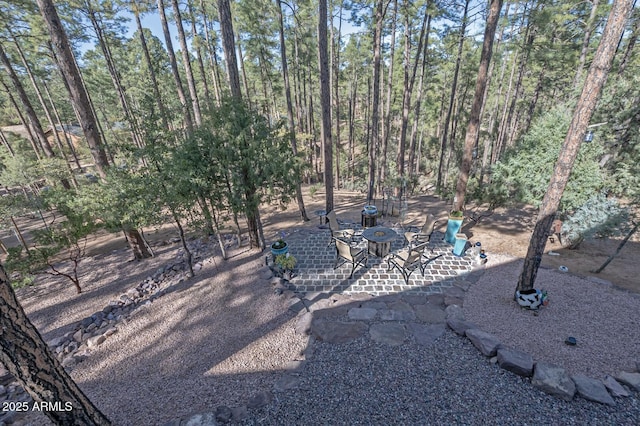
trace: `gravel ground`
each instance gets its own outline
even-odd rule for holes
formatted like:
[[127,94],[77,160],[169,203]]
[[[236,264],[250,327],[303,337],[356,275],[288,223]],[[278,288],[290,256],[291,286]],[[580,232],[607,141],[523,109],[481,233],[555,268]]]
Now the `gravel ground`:
[[484,357],[467,340],[448,331],[431,346],[425,347],[410,342],[397,347],[374,343],[366,337],[341,345],[318,343],[312,361],[303,369],[301,389],[276,394],[275,402],[259,411],[243,424],[250,425],[315,425],[320,424],[343,425],[399,424],[432,425],[549,425],[637,425],[640,418],[640,402],[637,397],[620,400],[616,407],[608,407],[578,398],[569,403],[548,395],[532,387],[529,382],[492,364]]
[[[522,267],[522,261],[503,255],[493,255],[482,278],[469,289],[464,306],[465,316],[485,331],[496,334],[504,344],[530,353],[536,361],[546,361],[563,367],[573,374],[583,374],[593,378],[604,378],[606,374],[613,375],[621,371],[635,371],[636,363],[640,361],[640,295],[608,285],[594,282],[554,270],[540,269],[534,287],[548,290],[550,303],[536,315],[533,311],[521,309],[512,299]],[[578,343],[575,347],[563,343],[568,336],[574,336]]]
[[[244,405],[255,392],[272,389],[294,360],[299,360],[307,342],[293,331],[296,319],[284,297],[274,295],[269,282],[261,278],[263,258],[260,254],[238,251],[226,262],[208,262],[195,278],[182,283],[119,326],[119,331],[100,346],[72,372],[72,377],[115,425],[162,425],[171,419],[199,412],[214,411],[220,405],[234,407]],[[640,419],[640,402],[638,394],[619,400],[616,407],[607,407],[578,398],[567,403],[536,390],[528,382],[493,365],[466,340],[448,331],[434,345],[425,347],[411,340],[395,348],[362,338],[346,344],[315,343],[313,356],[297,373],[302,381],[300,388],[275,394],[274,401],[265,408],[250,411],[245,424],[522,424],[637,425]],[[35,294],[26,294],[25,310],[49,338],[70,329],[71,323],[97,310],[155,270],[155,263],[117,263],[117,258],[109,257],[116,270],[103,270],[98,274],[94,264],[91,273],[94,279],[80,297],[68,291],[50,292],[44,287]],[[484,305],[477,319],[474,308],[469,307],[468,318],[478,323],[489,315],[490,323],[509,323],[522,328],[521,334],[531,336],[529,323],[512,320],[509,313],[492,315],[502,298],[488,283],[514,283],[513,277],[496,269],[496,276],[490,268],[481,280],[470,289],[471,295],[479,288],[477,302]],[[526,316],[540,321],[562,307],[559,290],[546,285],[551,293],[551,305],[537,317]],[[596,286],[605,292],[594,306],[602,307],[619,320],[620,304],[609,305],[614,293]],[[110,278],[138,276],[126,287]],[[175,256],[176,246],[162,254],[165,261]],[[636,346],[617,350],[630,350],[630,356],[640,353]],[[574,332],[579,342],[587,341],[583,335]],[[591,356],[603,354],[600,350],[587,352]],[[42,424],[41,418],[35,418],[31,424]],[[599,362],[587,358],[586,365]],[[541,270],[541,278],[546,274],[556,274]],[[508,337],[497,333],[506,343]],[[544,356],[546,362],[558,361]]]

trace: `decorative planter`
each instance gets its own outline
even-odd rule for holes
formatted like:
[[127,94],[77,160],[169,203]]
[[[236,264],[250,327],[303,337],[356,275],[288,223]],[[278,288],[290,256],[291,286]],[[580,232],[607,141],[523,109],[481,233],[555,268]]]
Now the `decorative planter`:
[[363,209],[363,213],[367,215],[376,215],[377,213],[377,207],[374,205],[365,205]]
[[535,310],[539,308],[541,305],[545,306],[548,304],[547,293],[546,291],[538,289],[529,289],[531,290],[516,291],[515,298],[518,304],[522,307]]
[[462,257],[465,255],[465,251],[467,243],[467,237],[464,233],[459,233],[455,235],[455,243],[453,251],[453,254],[458,257]]
[[280,248],[274,248],[275,243],[271,245],[271,252],[274,258],[274,260],[276,256],[288,253],[288,245],[285,241],[284,247]]
[[456,240],[456,235],[459,231],[462,225],[464,217],[454,217],[450,216],[448,220],[447,228],[444,240],[450,244],[454,244]]

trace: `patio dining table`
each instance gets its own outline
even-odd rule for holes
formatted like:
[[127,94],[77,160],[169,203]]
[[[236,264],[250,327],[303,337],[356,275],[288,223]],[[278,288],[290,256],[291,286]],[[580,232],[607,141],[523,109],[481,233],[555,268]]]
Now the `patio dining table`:
[[392,241],[398,238],[398,234],[393,230],[389,228],[381,226],[376,226],[363,230],[362,237],[368,241],[368,253],[382,258],[389,254]]

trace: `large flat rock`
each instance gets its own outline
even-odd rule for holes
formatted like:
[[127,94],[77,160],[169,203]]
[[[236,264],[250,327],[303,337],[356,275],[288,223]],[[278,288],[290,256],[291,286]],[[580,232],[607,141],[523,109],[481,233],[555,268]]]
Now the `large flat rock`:
[[567,401],[571,401],[576,393],[576,386],[573,380],[570,378],[565,369],[557,366],[542,362],[536,362],[534,370],[534,374],[532,380],[532,385],[547,393],[555,396]]
[[430,304],[425,304],[421,305],[414,306],[414,311],[417,318],[418,319],[423,322],[433,324],[440,323],[444,323],[446,319],[446,315],[444,310],[441,307]]
[[631,395],[616,379],[609,375],[607,375],[603,381],[604,386],[605,386],[613,397],[627,397]]
[[467,331],[468,330],[477,328],[477,326],[473,323],[455,318],[448,318],[446,321],[447,326],[453,330],[457,335],[465,336]]
[[372,308],[351,308],[348,312],[348,316],[350,320],[366,321],[371,320],[377,315],[377,310]]
[[467,329],[465,333],[466,336],[481,353],[486,356],[491,357],[496,355],[497,351],[501,345],[501,343],[496,336],[486,332],[479,329]]
[[616,405],[612,397],[607,390],[605,386],[601,381],[582,375],[575,375],[571,377],[574,382],[575,383],[578,395],[588,400],[597,402],[608,405]]
[[446,319],[455,319],[463,321],[465,319],[464,316],[464,312],[462,307],[458,305],[455,304],[447,305],[447,306],[445,310],[446,315]]
[[444,323],[427,325],[415,323],[409,323],[408,326],[409,331],[412,333],[417,343],[421,345],[426,346],[434,344],[436,340],[444,334],[446,330]]
[[388,303],[388,309],[384,309],[380,310],[380,319],[387,321],[412,321],[417,317],[411,305],[406,302],[402,300],[396,300]]
[[322,319],[317,319],[312,322],[311,332],[318,340],[330,343],[345,343],[356,339],[364,335],[369,326],[362,322],[351,322],[333,321]]
[[396,323],[383,323],[379,324],[374,324],[368,329],[372,340],[393,346],[398,346],[405,342],[406,336],[406,330],[404,325]]
[[615,377],[618,381],[629,386],[637,391],[640,391],[640,373],[636,373],[626,372],[623,371],[618,373]]
[[533,357],[528,353],[514,349],[508,348],[499,348],[497,352],[497,360],[500,367],[517,375],[525,377],[530,377],[533,373]]

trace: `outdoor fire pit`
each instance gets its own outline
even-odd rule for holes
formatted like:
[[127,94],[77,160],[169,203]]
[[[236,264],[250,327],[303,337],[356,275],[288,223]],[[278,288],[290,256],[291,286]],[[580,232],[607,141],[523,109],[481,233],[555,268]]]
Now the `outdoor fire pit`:
[[380,226],[376,226],[365,230],[362,235],[368,242],[368,253],[382,258],[389,254],[390,250],[391,242],[397,238],[398,234],[392,229]]

